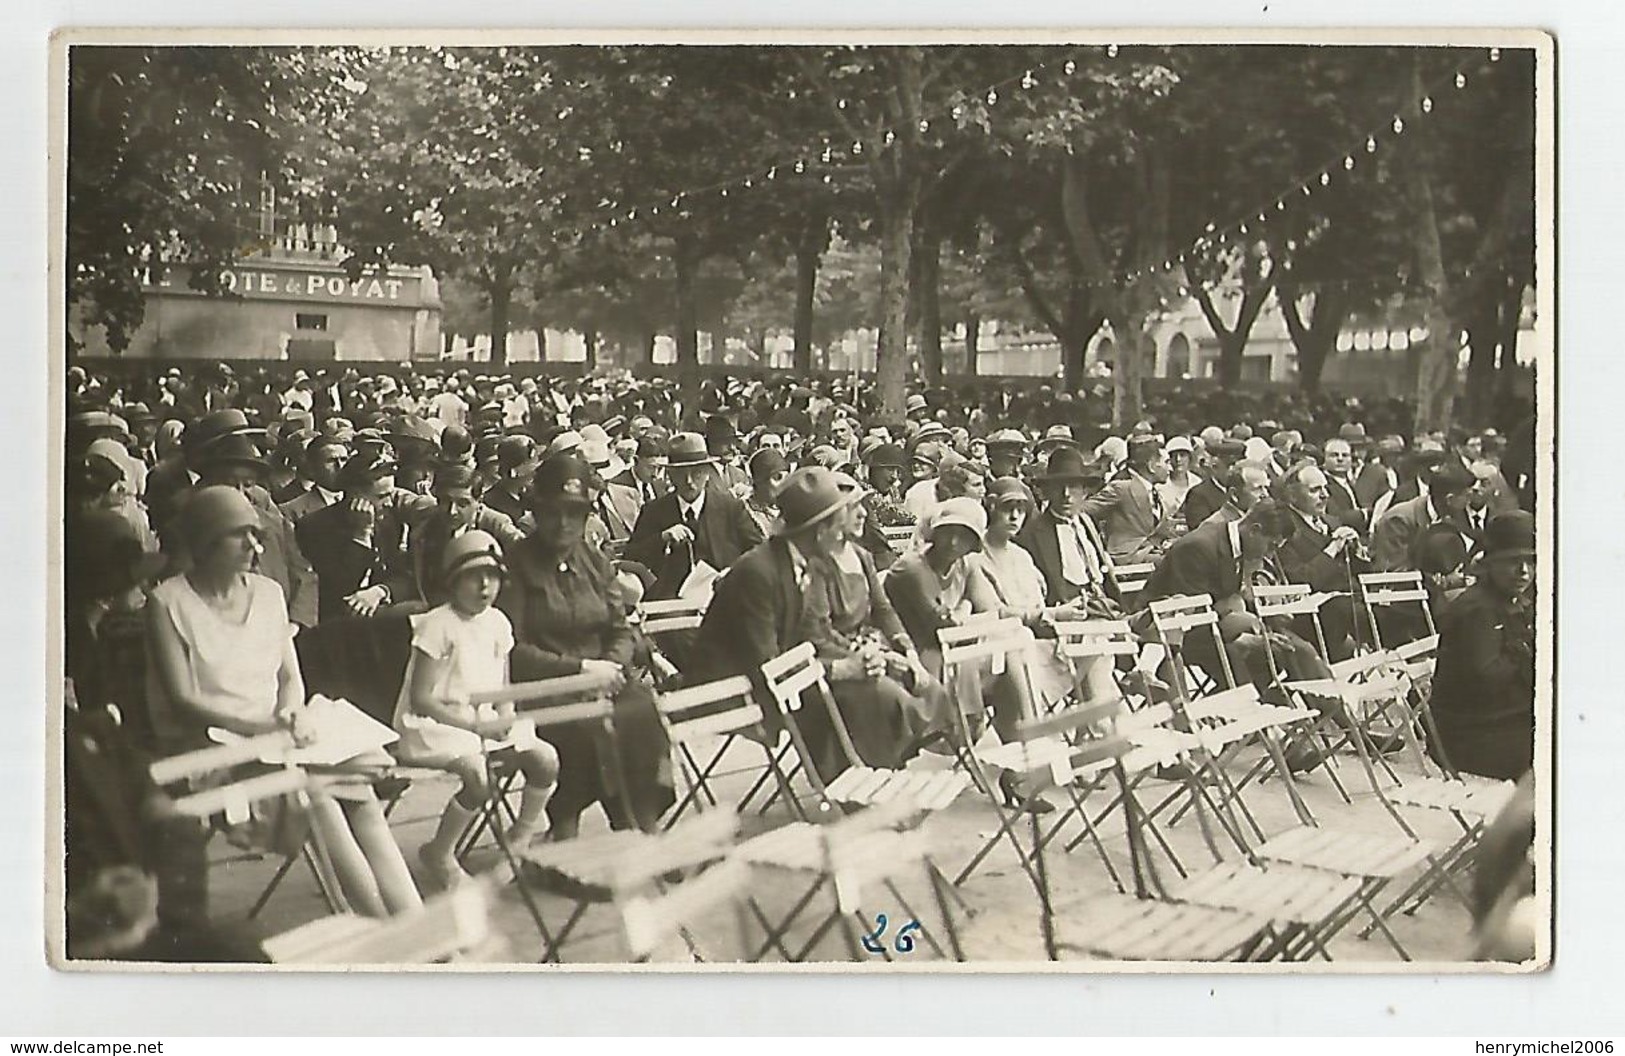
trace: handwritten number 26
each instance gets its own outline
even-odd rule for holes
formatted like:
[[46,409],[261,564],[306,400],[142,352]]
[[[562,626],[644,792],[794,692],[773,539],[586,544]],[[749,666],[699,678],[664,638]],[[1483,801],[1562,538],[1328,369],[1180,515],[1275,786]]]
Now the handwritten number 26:
[[[884,947],[880,941],[888,926],[888,917],[884,914],[877,914],[875,930],[862,938],[863,947],[870,953],[884,953]],[[915,947],[914,933],[922,927],[917,920],[911,920],[898,931],[894,944],[895,951],[899,953],[911,953]]]

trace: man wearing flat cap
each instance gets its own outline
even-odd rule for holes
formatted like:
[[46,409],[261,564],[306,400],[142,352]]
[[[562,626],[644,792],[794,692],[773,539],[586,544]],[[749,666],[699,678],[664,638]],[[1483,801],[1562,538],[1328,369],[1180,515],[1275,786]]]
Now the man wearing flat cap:
[[676,433],[668,445],[667,474],[673,490],[642,507],[625,548],[624,557],[654,571],[657,583],[647,596],[654,600],[674,598],[698,563],[703,562],[719,572],[725,570],[763,539],[760,531],[741,501],[717,483],[705,438],[695,433]]

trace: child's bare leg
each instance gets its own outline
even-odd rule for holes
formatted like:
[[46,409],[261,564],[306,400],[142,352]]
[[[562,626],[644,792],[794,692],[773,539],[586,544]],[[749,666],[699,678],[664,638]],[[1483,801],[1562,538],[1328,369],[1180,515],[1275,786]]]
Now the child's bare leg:
[[546,828],[546,806],[556,790],[560,764],[557,752],[552,745],[540,741],[536,746],[518,752],[518,764],[525,779],[517,820],[506,834],[510,845],[521,848],[527,845]]

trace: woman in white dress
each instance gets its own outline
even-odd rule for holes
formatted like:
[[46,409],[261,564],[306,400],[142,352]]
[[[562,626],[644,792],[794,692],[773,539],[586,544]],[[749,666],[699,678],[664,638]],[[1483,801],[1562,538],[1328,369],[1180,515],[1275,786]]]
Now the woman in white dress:
[[[155,587],[146,610],[150,654],[149,693],[158,742],[167,754],[206,745],[209,726],[248,737],[288,728],[301,737],[305,695],[282,590],[274,581],[249,571],[259,550],[259,514],[237,489],[213,485],[193,492],[178,516],[178,528],[193,562],[189,570]],[[369,783],[336,781],[322,782],[311,798],[311,822],[320,832],[348,901],[359,911],[378,917],[419,907],[422,901]]]

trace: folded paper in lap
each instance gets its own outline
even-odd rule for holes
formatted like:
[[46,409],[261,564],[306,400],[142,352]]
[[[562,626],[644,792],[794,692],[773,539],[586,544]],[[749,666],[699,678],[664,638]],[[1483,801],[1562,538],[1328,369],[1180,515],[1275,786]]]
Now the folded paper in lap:
[[[367,715],[349,701],[332,699],[319,694],[311,698],[300,722],[302,731],[308,730],[312,738],[309,744],[286,749],[273,749],[261,755],[260,760],[265,763],[307,766],[334,766],[363,755],[379,751],[400,737],[397,732]],[[208,731],[209,737],[218,743],[231,743],[242,739],[239,735],[212,726]]]
[[702,560],[694,563],[693,567],[678,591],[679,597],[700,603],[702,607],[708,607],[717,581],[722,573],[708,563]]

